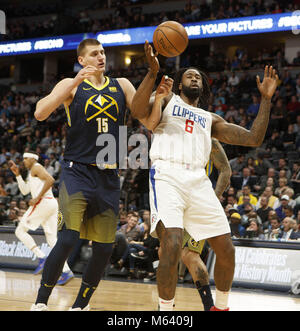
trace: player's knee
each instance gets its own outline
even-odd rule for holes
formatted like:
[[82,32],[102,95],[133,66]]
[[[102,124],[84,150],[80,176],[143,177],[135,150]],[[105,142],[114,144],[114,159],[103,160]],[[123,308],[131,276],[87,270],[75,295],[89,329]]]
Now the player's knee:
[[47,242],[50,247],[53,248],[55,246],[57,239],[57,237],[56,233],[45,233]]
[[79,239],[79,232],[72,230],[68,230],[66,229],[59,232],[57,242],[58,246],[59,245],[64,249],[71,250],[75,245]]
[[161,256],[164,257],[172,263],[174,259],[176,261],[175,262],[179,260],[181,256],[182,246],[182,231],[178,231],[178,229],[174,230],[175,229],[169,229],[171,230],[167,230],[164,236],[161,241]]
[[20,239],[25,232],[27,232],[26,229],[27,228],[25,228],[21,225],[19,224],[16,229],[15,232],[16,237]]

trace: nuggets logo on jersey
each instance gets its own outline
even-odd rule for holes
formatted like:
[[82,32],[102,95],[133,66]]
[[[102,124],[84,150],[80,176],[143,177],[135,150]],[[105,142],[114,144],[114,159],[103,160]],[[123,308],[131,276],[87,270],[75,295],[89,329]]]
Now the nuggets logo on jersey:
[[118,117],[119,111],[119,109],[118,104],[115,99],[107,94],[102,95],[100,94],[93,94],[87,101],[85,105],[85,109],[86,121],[88,122],[100,115],[102,113],[116,122]]

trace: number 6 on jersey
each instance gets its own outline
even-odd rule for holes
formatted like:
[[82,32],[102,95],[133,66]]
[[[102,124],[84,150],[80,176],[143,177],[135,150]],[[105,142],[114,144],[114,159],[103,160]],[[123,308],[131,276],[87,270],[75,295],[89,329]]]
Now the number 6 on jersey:
[[185,131],[191,133],[193,132],[194,121],[188,120],[186,120],[186,122]]

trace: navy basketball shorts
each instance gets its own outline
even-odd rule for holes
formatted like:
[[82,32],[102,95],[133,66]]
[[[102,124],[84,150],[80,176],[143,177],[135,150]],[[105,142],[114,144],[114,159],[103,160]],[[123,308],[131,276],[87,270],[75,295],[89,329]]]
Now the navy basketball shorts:
[[59,194],[59,211],[58,230],[61,230],[64,225],[68,229],[74,230],[80,232],[80,238],[103,243],[113,243],[115,240],[115,236],[117,228],[117,221],[119,205],[120,191],[120,183],[117,169],[109,169],[101,170],[95,166],[71,161],[63,160],[61,164],[61,170]]

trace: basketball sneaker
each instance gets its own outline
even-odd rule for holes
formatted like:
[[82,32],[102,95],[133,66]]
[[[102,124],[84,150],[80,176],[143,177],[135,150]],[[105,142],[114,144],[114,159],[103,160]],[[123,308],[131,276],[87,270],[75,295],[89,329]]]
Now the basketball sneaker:
[[49,309],[47,305],[42,303],[37,303],[39,304],[32,304],[31,309],[30,307],[30,311],[48,311]]
[[90,305],[85,306],[87,307],[81,308],[80,307],[72,308],[73,307],[69,308],[68,312],[69,311],[90,311]]
[[66,284],[73,278],[74,278],[74,275],[72,271],[71,270],[67,272],[63,272],[60,277],[58,281],[57,280],[57,285],[58,285],[62,286]]
[[229,308],[223,309],[218,309],[218,308],[214,306],[212,307],[211,307],[210,311],[229,311]]
[[47,258],[39,258],[38,266],[37,267],[34,271],[33,274],[36,275],[41,273],[44,267],[44,266],[46,259]]

